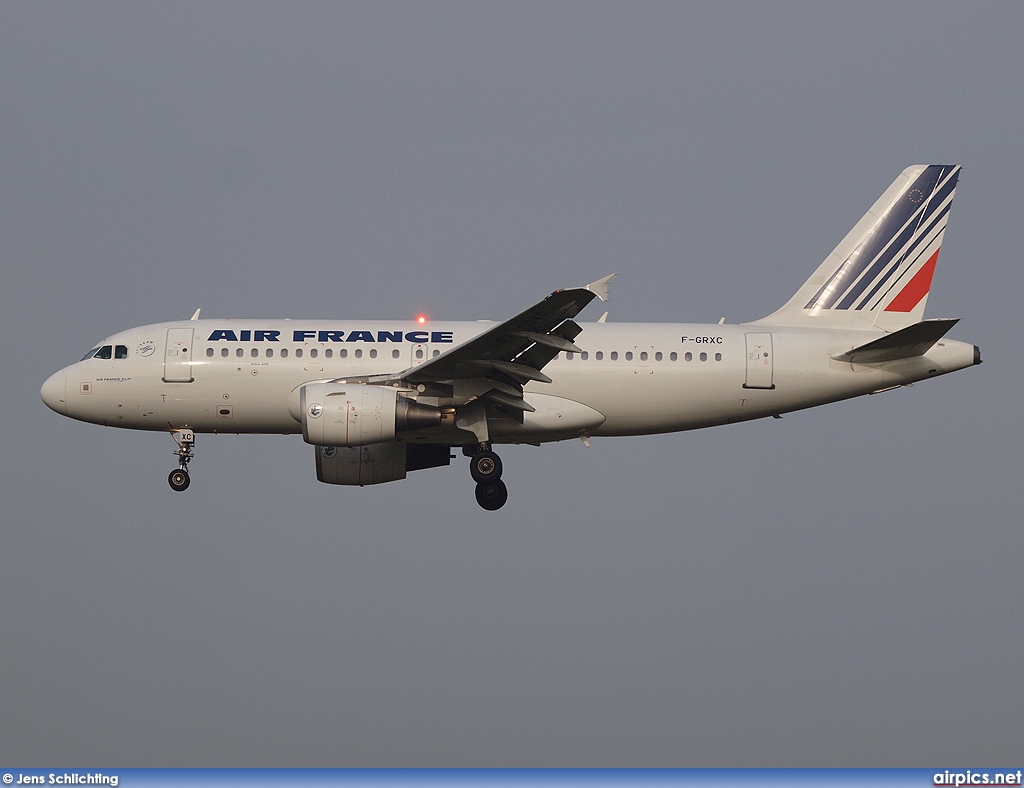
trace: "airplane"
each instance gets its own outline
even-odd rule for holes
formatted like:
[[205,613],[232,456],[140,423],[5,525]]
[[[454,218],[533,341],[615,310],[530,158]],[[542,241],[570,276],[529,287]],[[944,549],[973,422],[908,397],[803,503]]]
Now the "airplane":
[[177,445],[178,466],[167,479],[175,492],[187,489],[196,433],[299,433],[314,449],[317,480],[330,484],[363,486],[405,479],[409,472],[450,465],[456,446],[469,458],[477,503],[486,510],[499,510],[509,498],[495,444],[540,444],[553,441],[674,432],[749,421],[904,386],[981,363],[979,347],[944,338],[958,319],[924,319],[923,315],[961,166],[919,165],[906,168],[784,306],[764,318],[739,324],[608,323],[605,317],[581,325],[573,319],[595,298],[606,301],[611,274],[584,287],[559,290],[504,322],[201,319],[198,309],[191,319],[132,328],[103,339],[80,360],[49,377],[40,389],[43,402],[56,413],[85,422],[130,429],[170,432]]

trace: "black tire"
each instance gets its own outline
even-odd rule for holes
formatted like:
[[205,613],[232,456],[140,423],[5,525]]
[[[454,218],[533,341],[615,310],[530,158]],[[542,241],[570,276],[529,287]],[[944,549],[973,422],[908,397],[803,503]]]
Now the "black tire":
[[504,506],[508,498],[508,493],[506,485],[500,480],[482,482],[477,484],[475,493],[478,504],[484,509],[490,511],[495,511]]
[[497,454],[489,450],[485,450],[479,452],[473,456],[470,462],[470,470],[473,480],[478,483],[492,482],[500,479],[502,474],[502,464],[500,459]]
[[182,469],[176,469],[169,474],[168,478],[168,482],[172,489],[178,492],[184,491],[189,487],[190,481],[189,473]]

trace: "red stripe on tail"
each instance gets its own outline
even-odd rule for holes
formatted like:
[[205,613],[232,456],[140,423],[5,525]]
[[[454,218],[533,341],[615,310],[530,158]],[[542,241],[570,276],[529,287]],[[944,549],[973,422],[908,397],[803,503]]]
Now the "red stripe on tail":
[[911,312],[929,292],[939,252],[938,248],[931,257],[905,286],[901,292],[885,307],[884,312]]

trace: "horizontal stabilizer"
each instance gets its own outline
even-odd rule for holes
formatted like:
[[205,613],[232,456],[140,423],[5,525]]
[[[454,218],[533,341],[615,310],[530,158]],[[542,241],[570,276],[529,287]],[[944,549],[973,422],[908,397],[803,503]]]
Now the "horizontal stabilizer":
[[876,363],[914,357],[923,355],[957,323],[959,319],[933,319],[919,322],[843,353],[831,356],[835,360],[856,363]]

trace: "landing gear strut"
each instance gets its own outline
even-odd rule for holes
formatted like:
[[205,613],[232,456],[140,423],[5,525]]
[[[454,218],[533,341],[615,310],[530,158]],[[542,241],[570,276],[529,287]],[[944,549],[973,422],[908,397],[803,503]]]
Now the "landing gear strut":
[[497,454],[492,451],[489,443],[481,443],[471,455],[470,468],[471,476],[477,483],[475,494],[478,504],[487,511],[494,511],[501,508],[507,502],[508,492],[505,484],[501,481],[502,467],[501,461]]
[[188,488],[190,479],[187,468],[189,462],[194,458],[193,449],[195,441],[194,432],[187,429],[173,430],[172,435],[179,448],[174,453],[179,459],[179,468],[171,472],[168,477],[169,484],[173,490],[180,492]]

